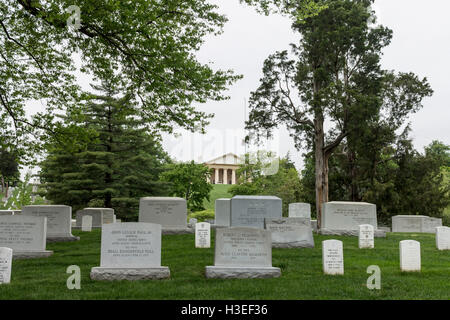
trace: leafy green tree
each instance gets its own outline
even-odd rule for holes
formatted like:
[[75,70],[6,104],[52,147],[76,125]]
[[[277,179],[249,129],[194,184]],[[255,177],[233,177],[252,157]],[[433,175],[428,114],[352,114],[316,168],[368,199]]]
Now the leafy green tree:
[[82,111],[76,110],[64,117],[68,127],[77,125],[88,134],[89,139],[78,144],[71,142],[67,148],[65,144],[55,142],[48,146],[48,156],[41,164],[41,180],[45,186],[45,196],[54,202],[68,204],[78,208],[94,203],[107,207],[115,208],[119,217],[127,219],[133,219],[137,213],[139,198],[143,196],[164,195],[167,191],[167,185],[159,180],[159,176],[163,169],[164,165],[170,162],[170,158],[163,150],[158,137],[148,134],[146,124],[139,115],[138,107],[134,105],[130,95],[118,96],[114,93],[114,86],[105,83],[100,87],[95,88],[105,93],[90,97],[87,104],[80,107]]
[[[218,13],[217,7],[204,0],[135,0],[131,1],[87,0],[76,1],[80,15],[80,24],[76,26],[76,11],[67,11],[75,3],[70,0],[2,0],[0,4],[0,115],[5,118],[10,129],[18,134],[27,135],[26,142],[32,141],[30,133],[39,138],[58,135],[59,139],[70,140],[65,127],[57,121],[56,115],[78,104],[84,95],[73,73],[81,61],[80,71],[91,76],[96,80],[115,79],[121,92],[129,92],[146,118],[145,122],[152,123],[155,129],[171,132],[176,125],[191,130],[203,130],[210,115],[195,110],[195,104],[203,103],[209,99],[221,100],[226,98],[221,92],[239,78],[230,71],[214,70],[208,65],[202,64],[196,59],[195,52],[199,50],[205,36],[209,34],[219,34],[226,20],[225,16]],[[41,101],[47,111],[36,114],[30,119],[26,116],[25,103],[35,100]],[[41,141],[33,145],[40,146]]]
[[[358,201],[365,201],[376,204],[377,208],[378,220],[382,223],[389,225],[393,215],[404,214],[418,214],[441,217],[444,209],[450,204],[450,183],[445,179],[442,165],[445,161],[445,153],[437,152],[431,152],[431,150],[445,150],[445,145],[435,141],[425,148],[425,153],[421,154],[414,149],[409,134],[410,130],[408,126],[404,132],[397,137],[395,141],[380,151],[376,151],[381,161],[377,161],[372,169],[373,162],[365,161],[373,156],[368,153],[359,154],[354,164],[356,175],[350,175],[347,155],[344,149],[345,145],[339,147],[335,157],[330,162],[330,200],[353,200],[353,188],[356,183],[358,194]],[[304,195],[309,201],[314,195],[314,172],[312,156],[310,153],[306,158],[306,162],[301,179]]]
[[435,159],[444,167],[450,167],[450,145],[447,145],[442,142],[437,140],[433,140],[430,145],[428,145],[425,149],[425,151],[426,155]]
[[23,206],[30,205],[40,205],[45,204],[45,200],[41,197],[37,195],[33,192],[33,186],[30,182],[31,178],[31,174],[32,173],[28,172],[25,177],[23,181],[19,181],[13,191],[11,195],[4,203],[0,201],[0,210],[20,210]]
[[192,211],[200,211],[205,210],[203,203],[205,199],[209,201],[209,195],[213,187],[209,182],[210,176],[210,170],[205,164],[197,164],[192,161],[187,163],[179,163],[169,164],[166,171],[161,174],[161,179],[171,184],[170,195],[180,197],[187,200],[188,209]]
[[1,187],[1,193],[7,193],[9,187],[16,185],[19,180],[20,174],[19,169],[19,165],[17,157],[14,153],[4,149],[0,149],[0,165]]
[[[344,140],[353,141],[352,137],[358,137],[372,121],[378,121],[385,112],[389,116],[383,121],[393,121],[393,126],[404,121],[407,116],[421,108],[422,98],[432,93],[426,79],[419,80],[414,74],[406,73],[395,74],[381,69],[380,60],[382,49],[390,43],[392,36],[392,30],[375,24],[376,18],[371,8],[372,0],[353,1],[349,0],[324,0],[319,3],[325,6],[316,14],[307,17],[300,21],[294,20],[292,28],[301,35],[300,43],[293,46],[294,59],[285,51],[275,53],[266,60],[263,67],[263,77],[257,90],[251,93],[249,119],[245,126],[258,138],[270,136],[274,130],[280,126],[286,126],[294,140],[298,150],[303,144],[314,151],[315,186],[315,199],[318,224],[321,220],[321,204],[329,200],[329,164],[331,156]],[[326,121],[330,124],[328,132],[324,131]]]
[[[412,143],[406,140],[406,146],[398,156],[398,162],[399,168],[397,176],[395,178],[395,187],[400,196],[400,200],[396,209],[397,213],[421,215],[422,214],[438,217],[442,217],[443,212],[446,207],[450,205],[450,183],[444,183],[444,176],[441,170],[443,163],[442,154],[431,152],[437,146],[435,141],[425,148],[425,154],[419,153],[411,147]],[[448,148],[449,146],[442,145]]]
[[282,0],[239,0],[242,2],[246,3],[250,5],[256,6],[259,11],[265,14],[276,12],[288,15],[294,18],[299,22],[300,22],[309,17],[314,16],[318,14],[323,10],[327,8],[326,1],[308,0],[298,0],[294,1]]

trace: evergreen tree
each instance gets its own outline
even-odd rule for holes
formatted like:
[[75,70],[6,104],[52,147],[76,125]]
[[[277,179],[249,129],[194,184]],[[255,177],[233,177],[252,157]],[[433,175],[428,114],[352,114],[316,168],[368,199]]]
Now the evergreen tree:
[[164,165],[170,162],[168,155],[163,151],[158,137],[152,136],[148,133],[149,129],[139,115],[139,109],[134,105],[130,95],[115,97],[113,84],[105,84],[93,88],[103,91],[104,95],[96,95],[91,97],[81,110],[74,110],[65,117],[68,127],[75,122],[80,122],[78,127],[88,133],[91,138],[85,143],[81,143],[79,148],[72,142],[69,148],[65,145],[55,143],[49,147],[49,154],[41,166],[41,181],[45,183],[46,197],[56,203],[62,203],[74,206],[76,208],[92,205],[115,208],[119,217],[127,219],[137,215],[137,211],[139,198],[143,196],[162,195],[167,193],[167,184],[159,181],[159,175],[162,171]]
[[[321,204],[329,201],[329,166],[332,156],[346,139],[350,157],[355,152],[357,137],[371,135],[366,129],[373,123],[379,123],[383,113],[387,112],[391,117],[381,120],[400,122],[409,114],[416,111],[422,107],[421,100],[432,92],[426,79],[419,79],[413,74],[395,74],[382,69],[380,64],[382,49],[388,45],[392,38],[392,30],[380,25],[375,25],[376,19],[375,14],[371,7],[373,0],[325,0],[317,2],[317,11],[300,19],[294,14],[293,29],[302,35],[298,45],[293,45],[293,57],[286,51],[273,53],[263,64],[263,77],[257,90],[251,93],[249,104],[251,109],[246,127],[255,132],[257,137],[268,137],[277,127],[286,126],[299,149],[306,141],[306,146],[314,151],[315,189],[316,212],[319,226],[321,219]],[[307,1],[248,0],[249,3],[259,3],[264,6],[277,4],[285,13],[302,12],[302,7]],[[329,129],[325,130],[327,121]]]

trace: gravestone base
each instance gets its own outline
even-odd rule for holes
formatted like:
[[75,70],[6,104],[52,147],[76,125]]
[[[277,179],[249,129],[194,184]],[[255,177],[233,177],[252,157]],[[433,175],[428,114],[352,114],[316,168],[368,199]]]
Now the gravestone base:
[[212,224],[211,227],[211,229],[216,229],[225,228],[229,228],[229,226],[218,225]]
[[207,278],[235,279],[258,278],[276,278],[281,276],[281,272],[280,268],[272,267],[234,267],[212,266],[207,266],[205,273]]
[[280,243],[272,243],[272,248],[314,248],[314,244],[311,243],[307,241],[300,241],[296,242]]
[[[72,229],[79,230],[83,229],[82,228],[81,226],[75,226],[73,227],[72,228]],[[98,226],[98,225],[96,226],[92,226],[92,229],[101,229],[102,227],[103,226]]]
[[[356,230],[337,230],[323,229],[319,229],[317,232],[322,235],[330,235],[349,236],[354,236],[358,237],[360,231]],[[384,230],[376,229],[378,230],[374,230],[374,237],[381,238],[385,238],[386,236],[386,231]]]
[[46,243],[53,242],[66,242],[79,241],[80,239],[80,237],[71,235],[63,235],[59,236],[55,236],[47,237],[46,241],[48,242]]
[[53,251],[46,250],[44,251],[19,251],[13,250],[13,258],[14,260],[19,259],[26,259],[45,258],[51,256],[53,253]]
[[121,268],[99,267],[95,267],[91,269],[90,277],[92,280],[103,281],[126,280],[152,280],[165,279],[170,277],[170,269],[167,267],[138,268]]
[[195,230],[194,228],[186,227],[167,227],[163,226],[162,229],[162,233],[163,235],[178,234],[192,234],[196,231]]
[[314,230],[312,231],[317,233],[317,228],[318,230],[317,225],[317,220],[311,220],[311,228]]

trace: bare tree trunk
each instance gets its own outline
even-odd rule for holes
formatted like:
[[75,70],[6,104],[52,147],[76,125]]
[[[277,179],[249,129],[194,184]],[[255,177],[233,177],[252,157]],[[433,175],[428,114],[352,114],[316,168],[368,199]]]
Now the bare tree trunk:
[[347,155],[349,166],[350,186],[350,195],[351,201],[359,201],[359,194],[356,181],[357,177],[356,160],[356,156],[354,151],[350,149],[349,150],[347,154]]
[[325,156],[324,147],[324,138],[323,121],[323,117],[321,114],[317,114],[314,121],[315,129],[315,177],[316,199],[316,204],[317,224],[319,229],[321,228],[322,218],[322,203],[328,201],[328,160]]

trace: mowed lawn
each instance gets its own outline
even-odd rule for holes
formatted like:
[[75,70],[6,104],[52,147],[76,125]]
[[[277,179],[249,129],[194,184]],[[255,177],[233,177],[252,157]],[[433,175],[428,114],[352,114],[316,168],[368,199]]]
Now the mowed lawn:
[[231,198],[232,196],[228,191],[228,189],[233,186],[231,185],[230,185],[217,184],[213,185],[213,188],[210,193],[210,199],[209,201],[205,200],[204,205],[206,210],[215,210],[215,200],[221,198]]
[[[194,249],[194,235],[164,235],[162,245],[162,265],[170,267],[171,278],[166,280],[98,282],[90,280],[89,275],[91,267],[100,266],[100,229],[89,233],[76,231],[72,232],[82,238],[79,242],[48,244],[47,248],[56,252],[50,258],[13,261],[12,283],[8,285],[0,285],[0,299],[181,299],[207,300],[216,299],[397,299],[450,299],[450,251],[438,251],[435,247],[435,237],[431,234],[388,234],[387,239],[375,239],[375,249],[358,249],[357,237],[315,236],[315,249],[273,249],[273,266],[281,267],[282,273],[281,278],[265,279],[236,279],[230,280],[206,279],[204,275],[205,266],[214,264],[214,236],[211,249]],[[327,276],[322,274],[321,241],[332,238],[342,240],[344,244],[345,276]],[[420,241],[422,258],[422,273],[401,273],[399,267],[399,240],[412,239]],[[82,274],[81,290],[69,290],[66,286],[67,277],[71,276],[65,272],[69,265],[79,265]],[[378,265],[381,269],[381,290],[369,290],[366,286],[368,275],[365,270],[371,265]]]

